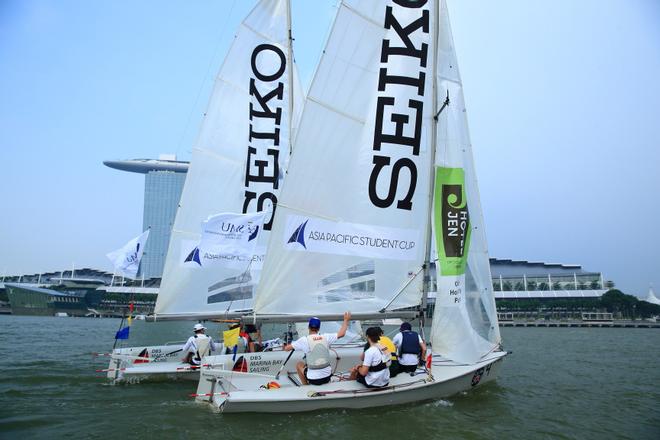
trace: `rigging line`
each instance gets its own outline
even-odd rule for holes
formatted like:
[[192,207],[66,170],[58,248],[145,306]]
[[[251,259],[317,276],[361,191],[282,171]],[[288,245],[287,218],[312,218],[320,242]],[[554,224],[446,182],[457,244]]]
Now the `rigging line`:
[[204,76],[201,83],[193,105],[190,111],[182,133],[177,145],[176,153],[178,156],[182,144],[191,122],[192,116],[197,106],[208,77],[217,54],[218,48],[225,37],[226,31],[229,26],[227,25],[230,19],[237,0],[233,0],[232,4],[226,18],[224,25],[221,26],[220,38],[218,38]]
[[[427,263],[424,263],[414,274],[411,278],[409,278],[397,292],[393,298],[378,312],[382,313],[385,312],[390,305],[399,297],[408,286],[419,274],[419,273],[423,271]],[[429,261],[428,265],[429,263],[438,261],[438,259],[433,260]]]
[[446,98],[442,105],[434,117],[434,120],[437,121],[439,116],[446,107],[450,104],[449,91],[448,89],[447,91]]
[[299,208],[294,207],[283,203],[278,201],[277,206],[281,206],[285,208],[290,210],[299,212],[311,216],[335,222],[340,222],[343,220],[339,218],[335,218],[319,214],[313,213],[309,211]]

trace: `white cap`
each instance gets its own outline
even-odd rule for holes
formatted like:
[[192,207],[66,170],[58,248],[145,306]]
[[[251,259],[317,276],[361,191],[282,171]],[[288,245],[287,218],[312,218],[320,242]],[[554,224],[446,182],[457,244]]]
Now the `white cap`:
[[205,330],[206,328],[200,323],[198,323],[194,325],[193,331],[196,332],[200,330]]

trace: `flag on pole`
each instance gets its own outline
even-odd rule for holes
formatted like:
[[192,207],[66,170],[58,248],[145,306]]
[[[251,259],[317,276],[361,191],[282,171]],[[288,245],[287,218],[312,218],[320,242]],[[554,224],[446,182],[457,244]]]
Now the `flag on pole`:
[[116,332],[115,339],[120,340],[125,340],[129,338],[129,334],[130,326],[127,326]]
[[116,271],[129,278],[136,278],[139,266],[139,264],[143,254],[145,244],[149,235],[149,230],[147,230],[139,236],[131,240],[121,248],[107,254],[107,256],[113,264]]

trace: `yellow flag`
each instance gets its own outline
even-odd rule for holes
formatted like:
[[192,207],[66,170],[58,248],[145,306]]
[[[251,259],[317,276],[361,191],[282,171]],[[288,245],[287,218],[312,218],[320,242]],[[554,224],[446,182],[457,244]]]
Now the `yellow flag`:
[[130,316],[128,316],[127,320],[129,328],[131,326],[132,322],[132,317]]
[[240,327],[236,327],[235,329],[228,330],[223,332],[224,344],[225,347],[230,349],[234,347],[234,346],[238,344],[238,339],[240,331]]

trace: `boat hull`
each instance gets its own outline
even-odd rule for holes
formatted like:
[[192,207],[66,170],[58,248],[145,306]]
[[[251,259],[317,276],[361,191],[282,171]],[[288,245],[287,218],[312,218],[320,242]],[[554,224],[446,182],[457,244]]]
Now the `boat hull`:
[[424,373],[412,377],[407,374],[401,374],[390,380],[390,386],[385,389],[368,389],[354,381],[336,382],[318,387],[308,386],[282,388],[278,390],[241,391],[231,391],[225,395],[214,395],[209,401],[217,410],[228,413],[241,412],[280,413],[302,412],[333,409],[359,409],[430,401],[446,397],[481,386],[496,379],[504,357],[507,353],[493,353],[485,361],[470,365],[434,365],[432,370],[433,378]]
[[[173,345],[162,346],[125,348],[115,352],[108,368],[107,377],[116,382],[130,382],[180,380],[199,380],[201,370],[214,369],[220,376],[237,371],[264,376],[275,376],[290,353],[280,349],[266,352],[246,353],[234,355],[215,355],[205,357],[201,363],[202,367],[198,368],[181,362],[181,346]],[[356,364],[359,356],[362,352],[362,344],[353,343],[332,345],[332,350],[336,355],[333,365],[335,369],[341,370]],[[295,370],[295,364],[303,358],[303,353],[294,351],[287,363],[287,368]],[[148,358],[149,362],[141,362]]]

